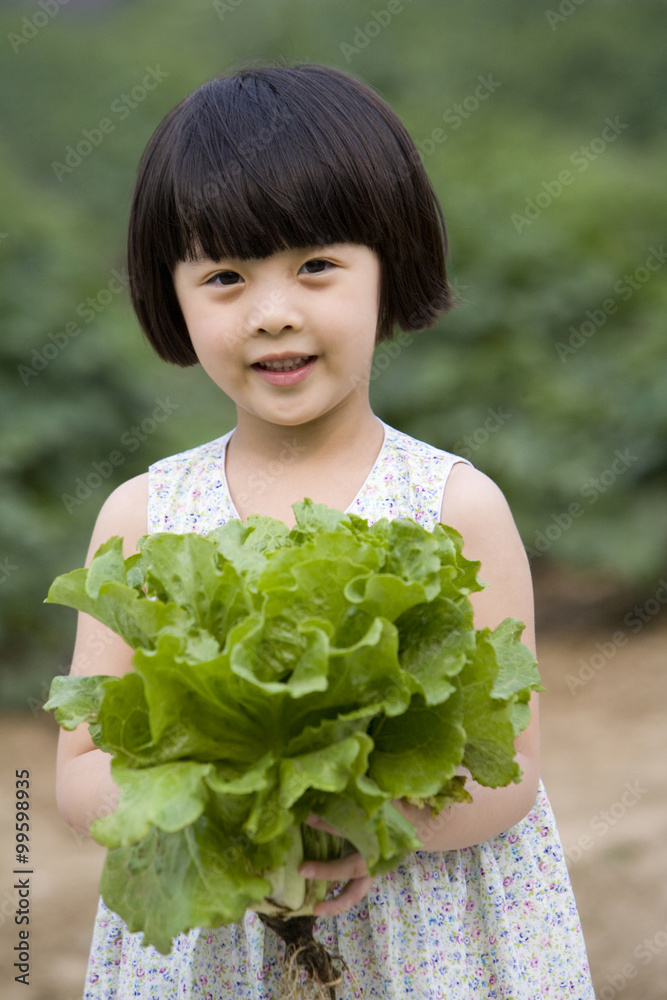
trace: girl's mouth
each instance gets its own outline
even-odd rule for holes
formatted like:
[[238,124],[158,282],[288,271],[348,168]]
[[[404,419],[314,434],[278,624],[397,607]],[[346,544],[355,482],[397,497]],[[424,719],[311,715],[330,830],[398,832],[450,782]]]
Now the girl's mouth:
[[289,358],[270,360],[256,363],[251,366],[263,380],[275,385],[286,386],[295,384],[306,378],[314,366],[317,360],[317,356],[297,356]]

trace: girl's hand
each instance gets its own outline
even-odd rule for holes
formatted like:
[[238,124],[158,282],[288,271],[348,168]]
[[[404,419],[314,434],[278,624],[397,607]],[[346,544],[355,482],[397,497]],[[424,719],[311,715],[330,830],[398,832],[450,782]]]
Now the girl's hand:
[[[367,893],[372,883],[372,879],[368,874],[366,861],[361,853],[355,852],[343,858],[329,861],[306,861],[299,867],[299,874],[306,878],[333,881],[347,881],[345,888],[335,899],[320,902],[315,905],[313,912],[315,916],[335,916],[345,912],[361,900]],[[306,821],[309,825],[337,836],[344,837],[342,833],[314,814],[310,814]]]

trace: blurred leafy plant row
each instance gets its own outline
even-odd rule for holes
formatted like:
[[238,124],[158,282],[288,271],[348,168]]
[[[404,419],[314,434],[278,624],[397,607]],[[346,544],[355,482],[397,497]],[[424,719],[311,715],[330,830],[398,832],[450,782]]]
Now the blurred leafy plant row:
[[593,2],[556,16],[559,5],[422,0],[419,4],[246,0],[236,4],[137,2],[30,6],[9,2],[0,13],[2,110],[0,213],[0,375],[2,418],[0,525],[2,696],[19,707],[40,705],[48,678],[66,668],[74,629],[70,613],[41,605],[52,577],[82,564],[95,515],[110,490],[158,458],[221,434],[233,425],[233,410],[199,371],[170,368],[153,357],[143,342],[128,302],[124,250],[125,229],[138,158],[160,118],[203,80],[243,59],[311,60],[340,66],[373,84],[401,115],[416,141],[445,209],[451,240],[451,273],[459,304],[433,330],[379,346],[372,373],[371,396],[383,420],[468,459],[499,482],[509,499],[535,569],[550,563],[586,567],[649,594],[663,568],[666,545],[667,366],[665,362],[664,126],[667,69],[654,39],[667,18],[663,3]]

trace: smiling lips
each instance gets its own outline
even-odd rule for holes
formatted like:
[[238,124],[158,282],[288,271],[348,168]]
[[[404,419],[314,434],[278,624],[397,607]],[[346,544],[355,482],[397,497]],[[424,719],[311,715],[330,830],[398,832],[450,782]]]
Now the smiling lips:
[[272,358],[256,362],[252,367],[267,371],[282,372],[289,372],[297,370],[303,367],[311,361],[315,360],[315,356],[289,356],[291,357]]
[[269,357],[255,363],[251,367],[263,381],[277,387],[289,387],[298,384],[307,379],[317,361],[317,356],[295,355],[285,355],[274,357]]

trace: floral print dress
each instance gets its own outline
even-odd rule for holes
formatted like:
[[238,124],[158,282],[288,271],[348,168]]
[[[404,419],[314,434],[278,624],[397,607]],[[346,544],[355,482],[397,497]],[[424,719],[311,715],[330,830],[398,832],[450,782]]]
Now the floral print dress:
[[[391,872],[375,878],[366,897],[340,917],[318,917],[314,935],[349,967],[336,993],[343,1000],[594,1000],[582,931],[551,807],[541,782],[532,811],[514,827],[484,843],[458,851],[415,851]],[[130,934],[122,920],[99,901],[83,1000],[278,1000],[284,944],[262,924],[255,911],[247,911],[242,923],[178,935],[167,957],[141,944],[141,933]],[[446,480],[454,463],[465,460],[423,443],[384,424],[384,442],[371,472],[348,509],[370,521],[401,516],[411,517],[430,530],[439,521]],[[148,531],[208,532],[237,516],[225,477],[225,452],[232,430],[219,439],[157,463],[150,468]]]

